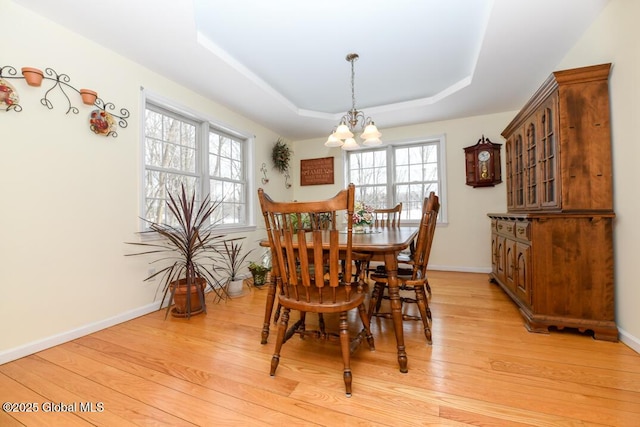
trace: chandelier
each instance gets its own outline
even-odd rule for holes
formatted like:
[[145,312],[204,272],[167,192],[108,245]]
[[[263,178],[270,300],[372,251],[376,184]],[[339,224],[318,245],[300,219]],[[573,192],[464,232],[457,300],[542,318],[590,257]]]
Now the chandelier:
[[351,83],[352,109],[341,118],[339,126],[333,131],[325,143],[326,147],[340,147],[344,150],[353,150],[360,147],[354,138],[354,132],[359,124],[362,131],[360,137],[363,141],[363,146],[377,146],[383,142],[380,140],[381,134],[370,117],[365,118],[364,112],[356,110],[354,83],[355,76],[354,67],[354,63],[360,56],[355,53],[351,53],[346,56],[346,60],[351,63]]

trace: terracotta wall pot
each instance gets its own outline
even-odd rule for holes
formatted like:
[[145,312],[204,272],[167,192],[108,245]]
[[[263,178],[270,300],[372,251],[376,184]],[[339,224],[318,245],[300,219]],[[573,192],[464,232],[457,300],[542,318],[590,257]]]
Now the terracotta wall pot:
[[97,92],[87,89],[80,89],[80,93],[82,97],[83,103],[87,105],[94,105],[95,102],[97,98]]
[[190,304],[191,308],[190,313],[187,309],[187,290],[186,279],[181,279],[176,282],[171,283],[172,288],[176,287],[174,295],[174,307],[171,311],[171,314],[175,317],[186,317],[190,314],[192,316],[204,312],[204,306],[200,303],[200,299],[198,295],[198,286],[203,295],[206,284],[206,280],[202,278],[196,278],[196,286],[191,286]]
[[23,67],[21,70],[26,82],[30,86],[38,87],[41,85],[43,78],[43,73],[40,69],[29,67]]

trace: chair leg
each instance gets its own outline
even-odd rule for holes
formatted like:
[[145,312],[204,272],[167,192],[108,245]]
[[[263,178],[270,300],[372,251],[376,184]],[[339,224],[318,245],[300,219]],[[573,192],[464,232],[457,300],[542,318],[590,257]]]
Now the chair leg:
[[360,304],[358,307],[358,311],[363,325],[363,331],[367,340],[369,347],[370,351],[374,351],[375,349],[374,339],[372,334],[370,330],[370,320],[365,308],[364,304]]
[[370,299],[369,306],[368,315],[369,319],[375,314],[379,312],[381,304],[383,293],[385,288],[385,284],[381,282],[375,282],[373,291]]
[[433,344],[432,343],[432,339],[430,325],[430,310],[427,314],[428,301],[425,294],[425,289],[424,285],[415,285],[414,287],[416,296],[416,300],[422,322],[423,324],[425,336],[429,345]]
[[352,391],[352,375],[350,367],[350,340],[348,328],[347,316],[347,312],[341,312],[339,324],[341,350],[344,367],[343,375],[347,397],[351,397]]
[[282,314],[278,328],[278,330],[274,353],[272,357],[271,365],[270,376],[274,376],[279,363],[281,349],[283,344],[285,340],[285,334],[287,330],[289,320],[290,310],[289,308],[285,308]]
[[300,312],[300,318],[299,325],[297,329],[297,330],[300,334],[300,338],[304,340],[304,334],[306,330],[306,312]]
[[[272,277],[272,280],[269,284],[265,309],[263,328],[261,334],[261,344],[266,344],[268,339],[272,313],[275,299],[276,288],[277,286],[275,277]],[[279,315],[279,303],[278,306],[278,310],[275,314]],[[275,324],[277,321],[277,316],[274,322]]]
[[326,327],[323,313],[318,313],[318,322],[319,326],[320,336],[322,339],[326,339],[327,335],[326,331]]
[[278,302],[274,316],[274,324],[277,324],[278,321],[280,316],[281,310],[281,306]]

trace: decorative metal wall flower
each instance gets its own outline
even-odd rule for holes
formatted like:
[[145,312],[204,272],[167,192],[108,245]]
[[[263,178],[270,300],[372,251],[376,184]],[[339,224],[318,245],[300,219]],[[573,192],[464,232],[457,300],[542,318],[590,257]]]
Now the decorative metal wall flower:
[[262,163],[261,168],[262,169],[260,169],[263,174],[263,176],[261,179],[262,184],[266,184],[270,181],[269,180],[267,176],[267,170],[266,163]]
[[292,152],[288,146],[283,139],[279,138],[273,148],[272,153],[272,159],[274,168],[278,170],[281,173],[286,173],[289,169]]

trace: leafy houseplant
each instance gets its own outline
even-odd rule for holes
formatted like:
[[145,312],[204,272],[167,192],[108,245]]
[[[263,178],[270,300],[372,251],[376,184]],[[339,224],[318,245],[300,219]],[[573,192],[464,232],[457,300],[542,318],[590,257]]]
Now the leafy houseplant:
[[248,267],[253,277],[253,285],[259,287],[264,285],[266,281],[266,275],[272,269],[261,264],[254,262],[250,262]]
[[292,151],[284,141],[280,137],[274,146],[272,150],[272,159],[274,167],[281,173],[285,173],[288,172],[292,155]]
[[[149,225],[149,230],[141,232],[141,234],[156,233],[164,239],[157,242],[127,243],[129,244],[149,248],[142,252],[127,255],[127,256],[146,255],[159,255],[154,262],[169,262],[166,266],[145,279],[146,282],[160,276],[159,290],[163,293],[160,309],[168,298],[177,304],[171,312],[176,317],[189,317],[206,311],[205,298],[205,290],[210,287],[220,298],[224,298],[225,294],[218,279],[213,275],[213,269],[207,267],[220,244],[226,243],[225,236],[215,233],[215,225],[208,222],[221,202],[211,202],[208,194],[196,208],[195,191],[188,195],[183,184],[178,195],[170,194],[166,204],[173,220],[168,223],[156,223],[144,219]],[[184,305],[179,307],[180,300],[184,300]],[[170,309],[170,303],[167,308],[167,316]]]
[[224,287],[227,293],[232,296],[236,296],[242,292],[242,282],[244,277],[240,275],[241,270],[246,267],[247,263],[246,261],[247,257],[252,251],[252,250],[243,253],[242,248],[242,243],[234,240],[223,241],[223,242],[216,247],[216,254],[214,258],[216,261],[216,271],[221,274],[226,282]]

